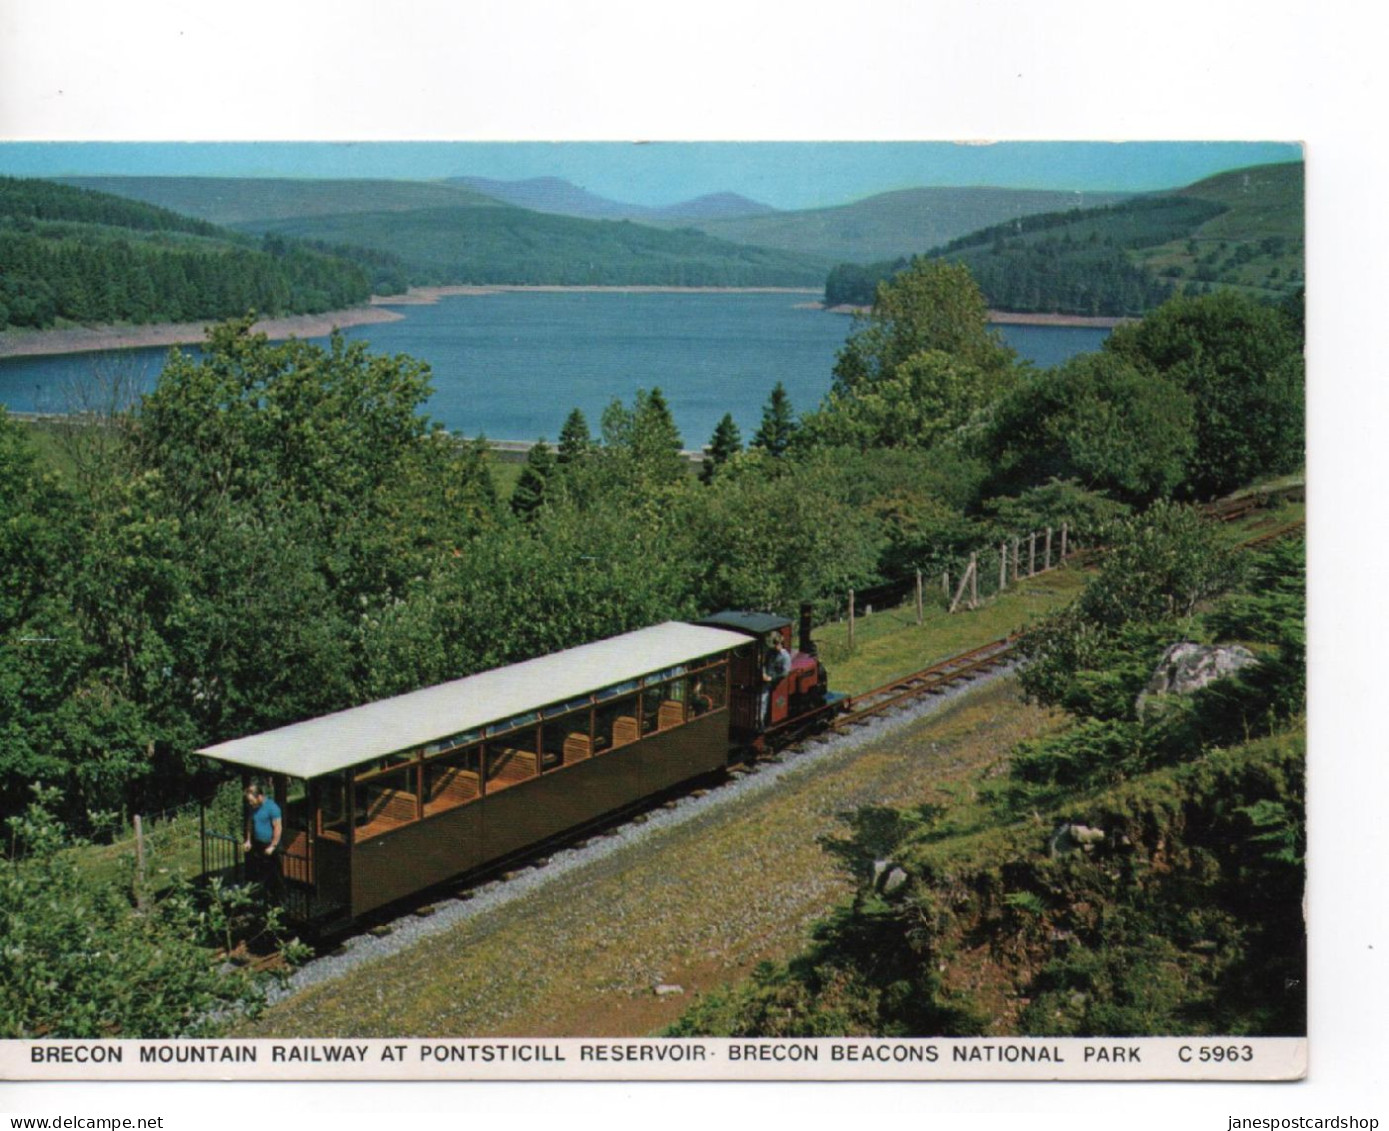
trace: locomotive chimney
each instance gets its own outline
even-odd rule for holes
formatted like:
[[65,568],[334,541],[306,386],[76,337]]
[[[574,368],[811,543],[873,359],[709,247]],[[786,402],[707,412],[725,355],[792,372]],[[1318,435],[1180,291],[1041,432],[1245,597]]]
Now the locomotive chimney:
[[808,603],[801,603],[799,610],[799,623],[798,627],[799,645],[799,650],[806,655],[816,655],[816,645],[812,638],[812,605]]

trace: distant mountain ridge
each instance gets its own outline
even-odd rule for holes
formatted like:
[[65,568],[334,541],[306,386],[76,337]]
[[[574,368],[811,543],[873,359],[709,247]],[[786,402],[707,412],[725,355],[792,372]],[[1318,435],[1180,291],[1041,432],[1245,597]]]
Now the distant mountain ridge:
[[554,176],[516,180],[504,180],[475,176],[448,178],[444,184],[459,185],[505,203],[539,212],[589,219],[655,221],[675,223],[749,217],[776,213],[776,209],[731,192],[709,194],[666,206],[653,207],[615,200],[592,193],[566,180]]
[[868,263],[921,254],[977,230],[1032,214],[1102,206],[1128,200],[1134,193],[1117,193],[1014,189],[983,186],[964,188],[931,187],[894,190],[840,206],[746,217],[713,218],[693,223],[699,230],[723,240],[831,258],[840,262]]
[[77,176],[52,178],[55,182],[137,200],[219,225],[253,227],[259,221],[368,212],[399,211],[456,206],[499,206],[496,200],[462,186],[439,182],[382,180],[150,176]]

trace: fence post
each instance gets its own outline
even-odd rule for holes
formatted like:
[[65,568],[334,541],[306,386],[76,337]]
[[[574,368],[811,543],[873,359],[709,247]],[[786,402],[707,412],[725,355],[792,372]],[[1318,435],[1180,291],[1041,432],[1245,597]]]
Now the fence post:
[[954,598],[949,607],[949,612],[954,613],[958,607],[964,595],[966,588],[969,584],[973,573],[973,562],[966,568],[955,594]]
[[1044,570],[1050,570],[1052,563],[1052,538],[1053,530],[1051,526],[1046,527],[1045,544],[1045,559]]
[[1030,534],[1029,541],[1029,565],[1028,578],[1035,576],[1036,544],[1036,533],[1035,531]]
[[978,606],[977,561],[977,553],[972,553],[969,568],[969,572],[971,587],[971,596],[970,607],[975,610]]
[[145,849],[141,816],[137,813],[133,819],[136,848],[135,896],[137,908],[142,912],[146,909],[145,860]]
[[1020,538],[1013,538],[1013,580],[1015,584],[1019,582],[1020,578]]
[[949,604],[951,597],[951,593],[948,568],[943,571],[942,580],[942,585],[944,600]]
[[1001,593],[1006,589],[1007,577],[1007,544],[1005,542],[1000,544],[999,592]]
[[848,612],[848,647],[851,652],[854,646],[855,624],[855,593],[852,587],[849,591]]
[[916,623],[920,627],[924,622],[923,593],[923,584],[921,571],[917,569],[915,577]]

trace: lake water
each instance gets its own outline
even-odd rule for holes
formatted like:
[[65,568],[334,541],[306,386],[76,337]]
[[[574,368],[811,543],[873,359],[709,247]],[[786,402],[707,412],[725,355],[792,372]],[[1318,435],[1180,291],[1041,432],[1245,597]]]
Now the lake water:
[[[762,408],[777,380],[783,382],[797,412],[813,408],[829,388],[835,357],[853,323],[848,316],[804,308],[811,295],[581,292],[533,292],[443,297],[437,304],[401,307],[402,321],[350,328],[345,336],[368,341],[375,353],[406,353],[431,363],[435,391],[426,409],[431,417],[464,434],[516,440],[555,439],[570,409],[580,407],[596,434],[603,409],[615,396],[630,404],[637,388],[661,387],[689,449],[705,443],[724,412],[731,412],[747,441],[756,432]],[[168,350],[161,348],[90,354],[0,360],[0,402],[17,411],[69,411],[96,377],[118,375],[142,389],[152,388]],[[1038,366],[1052,366],[1075,354],[1097,349],[1109,331],[1100,329],[1040,326],[1001,326],[1003,339]]]

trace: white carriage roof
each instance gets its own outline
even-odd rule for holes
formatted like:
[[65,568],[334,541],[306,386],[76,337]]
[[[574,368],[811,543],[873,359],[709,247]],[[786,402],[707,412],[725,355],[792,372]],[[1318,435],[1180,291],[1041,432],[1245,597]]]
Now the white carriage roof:
[[649,674],[728,651],[748,642],[748,637],[731,631],[676,622],[668,622],[534,659],[197,750],[198,755],[267,772],[310,778],[354,766],[408,748],[504,720]]

